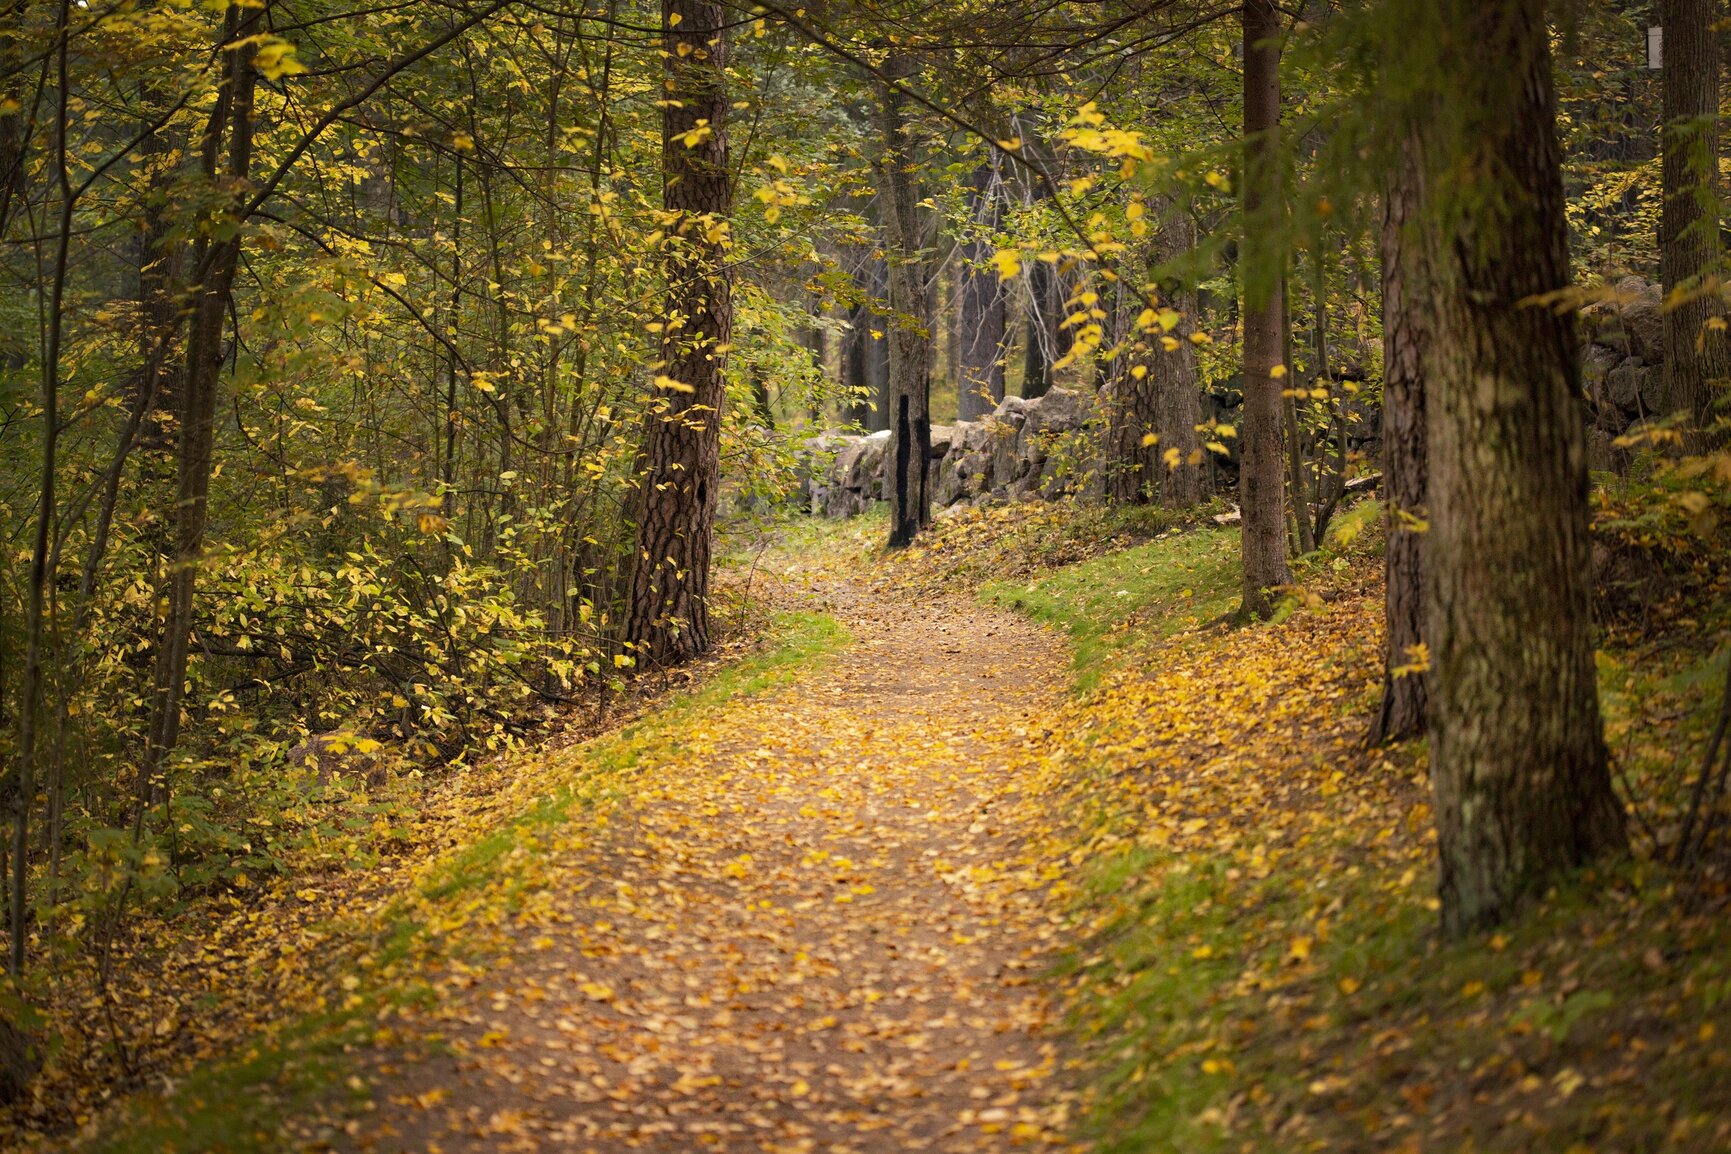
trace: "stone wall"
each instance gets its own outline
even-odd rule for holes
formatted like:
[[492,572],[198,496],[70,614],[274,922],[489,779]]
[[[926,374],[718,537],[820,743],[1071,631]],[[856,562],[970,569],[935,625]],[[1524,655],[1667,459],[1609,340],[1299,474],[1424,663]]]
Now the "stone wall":
[[[1094,402],[1072,390],[1054,388],[1038,399],[1006,398],[992,413],[978,421],[933,426],[927,485],[935,509],[957,504],[1058,497],[1076,490],[1089,470],[1081,463],[1093,457],[1088,426]],[[844,517],[860,514],[882,499],[888,431],[862,436],[828,433],[809,441],[807,447],[813,458],[813,474],[806,494],[814,515]]]
[[1616,282],[1614,299],[1597,302],[1581,309],[1583,387],[1587,403],[1590,466],[1597,469],[1617,469],[1625,462],[1612,442],[1637,422],[1666,413],[1668,408],[1664,381],[1662,295],[1658,285],[1633,275]]

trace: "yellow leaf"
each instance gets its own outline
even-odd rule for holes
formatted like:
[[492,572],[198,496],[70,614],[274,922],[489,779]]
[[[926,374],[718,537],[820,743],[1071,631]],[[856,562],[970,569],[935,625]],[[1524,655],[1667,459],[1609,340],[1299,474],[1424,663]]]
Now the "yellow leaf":
[[1142,448],[1150,447],[1157,444],[1159,440],[1158,434],[1153,433],[1147,433],[1142,437],[1141,442]]
[[591,981],[581,983],[579,989],[593,1001],[604,1002],[611,1000],[614,996],[614,991],[609,986]]
[[997,271],[1000,281],[1006,281],[1013,278],[1021,272],[1021,258],[1019,250],[1013,249],[1005,249],[995,253],[992,259]]

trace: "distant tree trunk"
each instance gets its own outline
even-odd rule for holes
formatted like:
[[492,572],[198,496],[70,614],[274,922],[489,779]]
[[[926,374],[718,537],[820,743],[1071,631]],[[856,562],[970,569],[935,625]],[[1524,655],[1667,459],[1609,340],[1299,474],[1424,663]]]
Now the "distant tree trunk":
[[841,355],[841,377],[843,385],[850,391],[846,419],[863,428],[870,428],[873,418],[870,392],[872,388],[869,357],[871,315],[865,304],[855,304],[848,309],[848,329],[843,333]]
[[665,210],[676,217],[666,249],[667,316],[659,394],[648,414],[626,635],[641,663],[670,664],[702,654],[711,643],[708,604],[712,530],[719,489],[720,415],[725,396],[724,367],[732,320],[731,284],[723,244],[710,239],[708,225],[730,215],[731,191],[726,126],[727,14],[721,4],[698,0],[662,0],[662,27],[665,69],[662,127]]
[[[1115,386],[1118,395],[1110,409],[1109,460],[1105,481],[1107,500],[1123,504],[1158,502],[1167,508],[1182,509],[1202,502],[1211,488],[1197,427],[1202,421],[1201,391],[1193,344],[1188,338],[1196,329],[1197,300],[1180,280],[1171,277],[1162,287],[1161,303],[1180,314],[1178,325],[1165,336],[1177,341],[1177,348],[1168,350],[1153,336],[1156,346],[1148,352],[1147,375],[1139,379],[1132,373],[1120,374]],[[1154,259],[1159,265],[1170,262],[1195,247],[1194,221],[1183,210],[1169,209],[1156,224]],[[1143,444],[1150,434],[1155,438],[1154,444]]]
[[1544,0],[1441,0],[1412,1],[1414,34],[1435,37],[1439,75],[1450,77],[1446,113],[1420,118],[1428,217],[1422,235],[1427,334],[1422,344],[1430,519],[1426,636],[1431,646],[1432,771],[1438,824],[1443,926],[1455,935],[1497,923],[1556,874],[1626,845],[1622,810],[1611,789],[1598,705],[1592,631],[1584,414],[1574,320],[1522,302],[1569,284],[1568,241]]
[[[866,266],[867,282],[874,305],[863,313],[865,379],[869,393],[870,406],[866,427],[872,432],[890,429],[893,400],[890,365],[889,319],[876,310],[887,307],[893,314],[894,304],[885,304],[891,297],[889,267],[884,257],[871,255]],[[882,334],[874,338],[873,331]]]
[[[958,421],[975,421],[991,412],[1005,395],[1004,347],[1007,327],[1007,301],[1002,283],[990,261],[994,246],[982,235],[972,234],[961,244],[957,320]],[[996,165],[984,162],[975,168],[967,191],[974,228],[988,233],[997,230],[1002,201],[995,186]]]
[[[1426,501],[1425,406],[1423,389],[1424,315],[1416,295],[1420,287],[1410,254],[1422,202],[1419,172],[1408,156],[1385,183],[1381,233],[1384,367],[1382,488],[1386,506],[1384,675],[1381,705],[1366,740],[1374,745],[1418,735],[1426,727],[1426,676],[1413,651],[1423,641],[1424,559]],[[1404,666],[1409,672],[1397,676],[1395,671]]]
[[[921,327],[929,312],[926,302],[927,287],[921,255],[921,234],[904,97],[893,85],[880,83],[878,96],[883,152],[879,168],[886,233],[891,316],[888,331],[891,436],[887,460],[886,495],[891,503],[890,547],[906,546],[931,519],[926,482],[931,441],[929,411],[930,335]],[[900,79],[912,74],[912,62],[906,56],[894,53],[884,67],[888,76]]]
[[1045,394],[1052,385],[1052,365],[1062,355],[1058,350],[1062,303],[1056,266],[1045,261],[1033,261],[1027,274],[1028,305],[1026,323],[1026,341],[1022,395],[1026,399],[1035,399]]
[[1242,190],[1245,233],[1239,248],[1244,275],[1243,340],[1243,408],[1239,432],[1243,615],[1266,618],[1274,611],[1268,589],[1291,582],[1287,564],[1281,449],[1282,387],[1273,370],[1283,361],[1284,295],[1281,290],[1282,186],[1279,159],[1281,20],[1272,0],[1245,0],[1243,19],[1245,164]]
[[1660,242],[1661,282],[1666,299],[1680,302],[1664,313],[1666,401],[1670,411],[1689,415],[1698,429],[1707,426],[1714,389],[1723,390],[1731,371],[1731,345],[1723,332],[1706,328],[1707,320],[1725,312],[1711,280],[1720,273],[1721,243],[1717,194],[1719,86],[1720,65],[1715,24],[1719,17],[1719,0],[1661,0],[1659,7],[1663,29],[1662,108],[1663,131]]
[[[225,221],[229,226],[195,245],[193,297],[180,390],[174,551],[169,576],[168,602],[157,644],[151,717],[136,787],[140,809],[147,809],[162,797],[161,762],[178,744],[183,689],[187,671],[194,596],[207,525],[209,488],[213,465],[215,420],[225,347],[225,325],[243,244],[238,221]],[[264,21],[269,7],[227,9],[223,43],[228,46],[223,84],[201,144],[201,170],[210,188],[226,185],[229,195],[216,216],[237,211],[250,169],[253,145],[253,110],[256,79],[252,45],[244,43]]]

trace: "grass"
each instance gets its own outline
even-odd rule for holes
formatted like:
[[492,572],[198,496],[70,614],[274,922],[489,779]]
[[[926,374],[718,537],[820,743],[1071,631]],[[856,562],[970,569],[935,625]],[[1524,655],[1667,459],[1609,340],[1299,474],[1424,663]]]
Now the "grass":
[[1191,628],[1230,612],[1240,593],[1236,533],[1220,527],[1168,533],[1146,544],[1099,556],[1022,582],[994,581],[985,585],[981,595],[990,603],[1021,611],[1064,630],[1071,639],[1079,687],[1087,689],[1097,685],[1107,657],[1125,645]]
[[506,943],[491,921],[476,916],[480,911],[516,908],[531,889],[550,845],[569,834],[578,816],[629,789],[633,776],[653,772],[659,754],[679,741],[694,718],[780,686],[810,670],[850,640],[840,625],[826,614],[800,613],[778,617],[769,648],[720,670],[694,692],[674,699],[635,724],[556,755],[546,789],[433,865],[414,886],[377,914],[346,927],[353,969],[331,965],[326,1003],[292,1018],[237,1053],[194,1067],[169,1090],[136,1093],[96,1127],[96,1134],[78,1148],[108,1154],[190,1154],[209,1151],[259,1154],[322,1138],[315,1129],[336,1124],[322,1109],[364,1093],[345,1055],[375,1039],[389,1040],[382,1023],[395,1004],[420,1001],[430,994],[420,975],[447,959],[482,960]]
[[[1074,948],[1061,972],[1085,1084],[1082,1131],[1099,1153],[1422,1150],[1591,1152],[1731,1150],[1731,935],[1724,878],[1693,879],[1654,861],[1637,828],[1637,856],[1565,880],[1499,931],[1448,942],[1438,935],[1431,797],[1424,742],[1366,751],[1360,743],[1380,672],[1379,532],[1370,513],[1343,516],[1327,546],[1294,565],[1298,581],[1323,595],[1290,597],[1276,622],[1246,629],[1194,629],[1233,606],[1235,534],[1212,530],[1176,534],[1024,578],[984,583],[983,597],[1064,629],[1072,640],[1081,692],[1050,726],[1070,739],[1056,788],[1080,869]],[[1692,625],[1631,642],[1612,634],[1600,662],[1607,730],[1644,826],[1675,827],[1682,776],[1697,765],[1725,662],[1705,631],[1723,637],[1724,610],[1704,603],[1677,618]]]

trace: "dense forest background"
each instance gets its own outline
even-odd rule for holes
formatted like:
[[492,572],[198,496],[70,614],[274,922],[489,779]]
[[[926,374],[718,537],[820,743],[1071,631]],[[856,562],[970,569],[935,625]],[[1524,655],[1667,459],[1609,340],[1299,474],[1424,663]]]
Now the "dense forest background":
[[[353,803],[396,782],[442,780],[578,718],[602,719],[637,679],[709,652],[730,627],[710,578],[716,539],[810,511],[879,431],[859,492],[887,503],[892,547],[931,531],[934,497],[980,505],[1044,495],[1240,526],[1237,622],[1264,620],[1305,599],[1293,567],[1373,493],[1385,572],[1381,687],[1370,744],[1429,736],[1447,931],[1493,928],[1559,875],[1630,845],[1597,704],[1596,629],[1645,620],[1660,596],[1719,596],[1731,471],[1725,452],[1720,10],[1711,0],[1035,3],[412,0],[351,8],[315,0],[0,0],[0,756],[13,1022],[74,987],[96,1007],[137,949],[139,919],[246,892],[304,850],[394,818]],[[963,433],[1053,391],[1081,398],[1079,416],[1040,442],[1047,471],[1017,492],[939,480]],[[1705,856],[1726,780],[1723,718],[1652,853],[1678,863]]]

